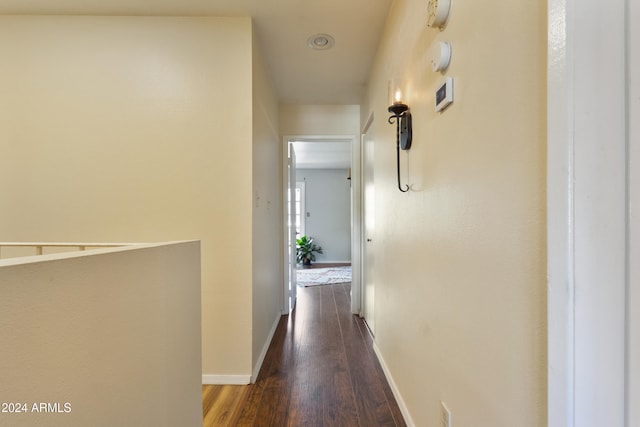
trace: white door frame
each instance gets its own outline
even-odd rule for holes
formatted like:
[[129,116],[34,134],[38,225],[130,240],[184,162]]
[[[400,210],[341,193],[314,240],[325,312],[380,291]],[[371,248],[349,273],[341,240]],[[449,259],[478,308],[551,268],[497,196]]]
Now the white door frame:
[[364,279],[366,279],[365,268],[370,275],[372,266],[366,265],[365,256],[367,247],[371,250],[372,243],[367,241],[374,236],[366,235],[367,229],[366,225],[367,223],[365,201],[365,172],[366,164],[365,153],[366,135],[373,123],[374,115],[372,110],[362,128],[360,142],[359,153],[360,163],[359,167],[360,181],[360,197],[359,201],[361,204],[360,210],[361,214],[360,219],[360,235],[359,242],[361,253],[361,267],[358,272],[360,275],[360,292],[359,296],[360,302],[360,316],[366,319],[372,333],[374,333],[375,326],[373,318],[371,318],[371,313],[367,313],[367,297],[365,288],[367,284]]
[[282,195],[283,215],[283,258],[284,262],[283,267],[283,284],[281,296],[281,313],[284,315],[289,314],[295,305],[296,297],[296,277],[291,272],[295,266],[294,241],[293,236],[295,236],[295,225],[292,230],[289,225],[290,221],[295,221],[295,216],[291,214],[295,212],[295,190],[296,186],[295,175],[295,152],[292,150],[290,158],[290,148],[293,149],[289,142],[285,140],[283,148],[283,162],[282,179],[283,191]]
[[[283,195],[286,195],[287,187],[288,143],[296,141],[312,142],[333,141],[346,141],[351,143],[351,165],[352,170],[351,177],[351,252],[352,274],[352,294],[351,303],[352,313],[356,314],[360,314],[361,292],[360,294],[361,281],[359,272],[361,263],[361,251],[360,247],[361,235],[361,206],[360,202],[361,194],[360,160],[360,141],[359,136],[353,135],[285,135],[283,138],[283,163],[284,167],[283,178]],[[288,270],[285,265],[284,286],[285,293],[288,292],[289,275]],[[285,254],[287,250],[286,245],[288,237],[285,236]],[[285,235],[287,228],[286,217],[285,220]],[[282,312],[286,314],[284,304]],[[283,197],[286,206],[286,197]]]
[[297,181],[295,185],[296,189],[300,189],[300,199],[301,203],[300,210],[300,236],[305,235],[306,233],[306,214],[305,216],[306,210],[306,181]]
[[629,290],[628,267],[627,120],[626,17],[627,0],[548,0],[548,158],[547,167],[548,315],[548,427],[630,426],[628,422],[628,318],[626,298]]

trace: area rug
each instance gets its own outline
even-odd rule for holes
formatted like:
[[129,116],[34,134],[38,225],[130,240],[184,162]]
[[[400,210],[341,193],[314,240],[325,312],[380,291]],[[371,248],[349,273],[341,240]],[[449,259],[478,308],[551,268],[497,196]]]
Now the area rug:
[[301,269],[297,270],[297,282],[299,286],[307,287],[312,286],[333,284],[351,282],[351,266],[346,266],[342,267],[321,268],[311,269]]

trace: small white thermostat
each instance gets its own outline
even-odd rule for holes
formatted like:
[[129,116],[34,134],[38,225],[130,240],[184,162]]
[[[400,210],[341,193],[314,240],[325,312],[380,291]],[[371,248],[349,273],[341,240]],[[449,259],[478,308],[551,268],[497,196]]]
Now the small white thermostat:
[[435,111],[439,112],[443,110],[450,105],[453,101],[453,79],[450,77],[446,77],[444,82],[436,89],[435,98]]

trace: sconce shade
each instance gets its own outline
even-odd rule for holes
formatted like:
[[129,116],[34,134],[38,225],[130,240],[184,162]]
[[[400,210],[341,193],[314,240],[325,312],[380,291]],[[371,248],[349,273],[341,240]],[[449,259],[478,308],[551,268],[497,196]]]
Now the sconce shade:
[[403,81],[399,79],[391,79],[388,84],[388,105],[406,105],[404,85]]

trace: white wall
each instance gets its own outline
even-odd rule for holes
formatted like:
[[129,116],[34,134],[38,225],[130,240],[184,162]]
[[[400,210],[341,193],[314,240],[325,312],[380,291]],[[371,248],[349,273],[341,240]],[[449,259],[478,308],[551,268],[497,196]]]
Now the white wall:
[[[200,320],[200,242],[180,242],[169,244],[151,245],[24,258],[0,261],[0,378],[0,402],[27,403],[27,413],[0,413],[0,425],[13,427],[42,425],[51,426],[202,426]],[[33,403],[56,403],[61,413],[32,413]]]
[[[546,424],[546,296],[545,217],[546,7],[544,2],[498,0],[491,3],[452,1],[451,18],[444,31],[425,27],[426,2],[420,0],[394,1],[369,83],[368,110],[374,112],[376,205],[375,268],[370,273],[374,276],[376,344],[415,426],[440,426],[440,401],[444,401],[452,412],[454,426],[504,426],[537,427]],[[408,82],[408,102],[413,115],[413,148],[402,156],[403,179],[412,190],[401,194],[396,185],[395,127],[387,123],[387,82],[399,76]],[[455,101],[442,115],[433,111],[433,92],[444,76],[431,71],[424,55],[434,41],[450,41],[453,51],[452,62],[445,75],[454,78]]]
[[306,203],[305,222],[305,234],[314,238],[316,243],[323,248],[323,254],[316,254],[316,262],[351,262],[351,225],[350,221],[351,209],[351,181],[347,180],[348,170],[344,169],[296,169],[296,181],[305,181],[305,199]]
[[157,241],[196,239],[202,240],[202,300],[203,374],[248,378],[252,369],[252,250],[252,194],[252,35],[250,18],[96,17],[70,16],[1,16],[0,21],[0,55],[4,60],[0,72],[0,206],[0,234],[5,241]]

